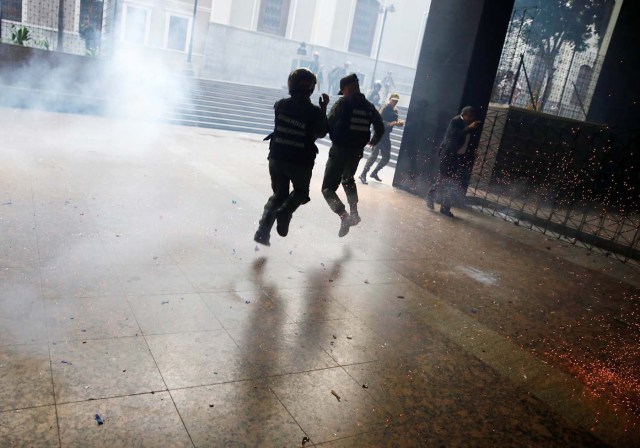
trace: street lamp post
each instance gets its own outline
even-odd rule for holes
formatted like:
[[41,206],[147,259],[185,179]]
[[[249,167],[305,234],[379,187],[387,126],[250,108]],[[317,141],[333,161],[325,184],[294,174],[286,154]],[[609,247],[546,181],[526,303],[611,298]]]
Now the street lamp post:
[[191,63],[192,59],[193,45],[195,31],[197,14],[198,0],[194,0],[194,6],[192,20],[191,32],[189,45],[187,59],[187,63]]
[[386,4],[380,6],[379,13],[383,13],[383,19],[382,24],[376,55],[372,77],[371,82],[371,87],[373,88],[375,83],[375,79],[380,52],[381,45],[388,13],[392,13],[395,12],[395,8],[393,4]]

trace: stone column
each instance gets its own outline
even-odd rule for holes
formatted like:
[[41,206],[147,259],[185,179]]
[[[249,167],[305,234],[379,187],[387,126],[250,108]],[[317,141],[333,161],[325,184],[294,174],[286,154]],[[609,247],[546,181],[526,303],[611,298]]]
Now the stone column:
[[503,45],[515,0],[432,0],[417,68],[417,72],[407,117],[407,121],[394,180],[394,186],[422,196],[435,173],[438,146],[450,120],[466,104],[480,109],[481,118],[487,109]]

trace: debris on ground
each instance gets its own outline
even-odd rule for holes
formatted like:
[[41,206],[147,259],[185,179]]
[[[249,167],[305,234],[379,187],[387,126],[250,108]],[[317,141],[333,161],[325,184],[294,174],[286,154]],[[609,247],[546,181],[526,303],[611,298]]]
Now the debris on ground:
[[331,390],[331,394],[336,397],[336,398],[339,402],[341,401],[341,397],[333,390]]
[[259,245],[258,247],[256,244],[254,251],[255,249],[255,253],[256,252],[260,251]]
[[214,406],[214,404],[209,404],[209,408],[213,408]]
[[69,365],[72,363],[65,360],[62,360],[61,363],[64,364],[69,364]]
[[470,311],[475,314],[475,312],[476,314],[478,310],[475,308],[471,308]]
[[232,204],[237,204],[237,201],[236,200],[232,200]]
[[403,299],[406,297],[403,295],[398,295],[397,298],[399,299]]
[[102,418],[99,414],[95,414],[95,419],[98,425],[102,425],[104,424],[104,420]]
[[368,386],[365,382],[363,385],[362,383],[362,388],[367,389],[368,389]]
[[169,303],[168,299],[167,301],[163,301],[162,300],[161,305],[169,304]]
[[247,304],[250,304],[251,303],[250,300],[245,300],[246,305]]
[[354,338],[350,335],[348,335],[347,337],[346,335],[347,339],[349,339],[350,340]]
[[310,441],[309,437],[305,436],[304,436],[302,440],[302,444],[303,448],[307,443],[311,442]]
[[369,280],[365,280],[364,282],[365,284],[369,284]]
[[337,339],[337,336],[336,335],[332,335],[333,339]]

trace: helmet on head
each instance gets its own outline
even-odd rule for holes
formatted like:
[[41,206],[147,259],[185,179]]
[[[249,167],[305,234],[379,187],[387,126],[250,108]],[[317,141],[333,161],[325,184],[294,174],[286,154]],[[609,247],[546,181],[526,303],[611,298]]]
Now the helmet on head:
[[381,80],[376,80],[374,83],[374,87],[382,88],[382,84]]
[[290,94],[302,94],[311,95],[315,90],[317,79],[313,72],[305,68],[300,68],[292,71],[288,78],[288,88]]
[[390,102],[392,100],[399,101],[400,97],[399,94],[395,93],[392,93],[389,98]]

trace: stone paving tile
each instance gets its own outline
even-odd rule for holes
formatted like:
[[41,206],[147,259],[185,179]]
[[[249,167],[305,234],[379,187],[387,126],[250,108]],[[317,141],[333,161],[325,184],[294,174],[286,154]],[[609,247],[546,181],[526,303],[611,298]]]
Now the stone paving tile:
[[53,385],[51,379],[51,372],[48,347],[46,343],[34,345],[0,346],[0,411],[33,407],[54,404],[53,391]]
[[63,261],[59,264],[55,263],[43,262],[41,266],[44,299],[59,299],[93,297],[101,297],[122,295],[123,291],[116,273],[113,267],[106,265],[84,264],[69,264]]
[[[58,406],[58,416],[62,446],[84,448],[88,447],[105,448],[121,447],[123,448],[192,447],[193,445],[168,392],[158,392],[154,394],[146,394],[64,404]],[[96,413],[105,422],[99,426],[96,420]]]
[[[456,446],[493,446],[497,445],[514,446],[604,446],[594,436],[554,414],[542,403],[523,391],[510,384],[477,359],[467,355],[459,349],[447,349],[396,361],[375,362],[343,367],[360,383],[368,386],[367,391],[393,415],[391,422],[412,427],[412,432],[427,445],[439,446],[445,444]],[[474,429],[468,432],[452,432],[449,428],[462,426]]]
[[285,313],[295,322],[310,321],[322,321],[340,319],[346,319],[355,317],[348,309],[332,298],[328,289],[315,287],[313,282],[310,281],[307,288],[285,289],[277,289],[270,292],[270,297],[273,302],[282,307]]
[[196,447],[256,447],[260,446],[271,447],[299,447],[305,434],[270,390],[264,381],[248,381],[176,390],[171,391],[172,396]]
[[7,345],[26,344],[48,341],[44,316],[42,294],[39,275],[37,268],[29,267],[27,268],[8,268],[0,269],[0,346]]
[[82,340],[134,336],[139,335],[141,331],[125,297],[120,295],[119,297],[74,298],[49,300],[45,301],[45,311],[50,341],[59,342],[63,341]]
[[243,360],[242,355],[236,344],[225,331],[212,331],[206,332],[146,336],[146,338],[154,358],[169,389],[199,386],[238,380],[250,378],[250,374],[243,369]]
[[238,345],[243,354],[242,363],[244,372],[253,378],[257,378],[334,367],[339,366],[336,362],[321,346],[317,333],[308,330],[304,325],[286,324],[279,327],[271,326],[265,329],[251,326],[229,330],[231,336]]
[[[319,443],[368,432],[385,426],[389,416],[366,392],[363,388],[340,368],[333,368],[272,378],[269,382],[271,389],[314,443]],[[332,395],[332,390],[341,398]]]
[[255,290],[251,291],[237,291],[203,294],[199,294],[226,330],[248,327],[267,329],[293,323],[292,319],[286,314],[284,306],[271,300],[263,291]]
[[129,302],[144,335],[194,332],[219,330],[223,327],[198,294],[170,294],[168,295],[129,296]]
[[57,403],[85,400],[164,390],[165,385],[143,337],[127,337],[123,338],[52,343],[50,349],[56,398]]
[[187,293],[195,292],[191,283],[178,266],[172,265],[137,265],[135,266],[117,266],[116,269],[125,291],[129,295],[143,295]]
[[27,447],[50,448],[59,447],[58,430],[56,418],[56,410],[54,406],[45,406],[20,410],[0,412],[0,446],[5,447]]
[[[29,206],[0,205],[2,212],[0,215],[0,235],[2,235],[2,239],[0,239],[0,266],[7,267],[25,267],[37,265],[39,259],[36,228],[33,216],[33,209]],[[0,197],[0,204],[8,204],[11,202],[2,199]]]

